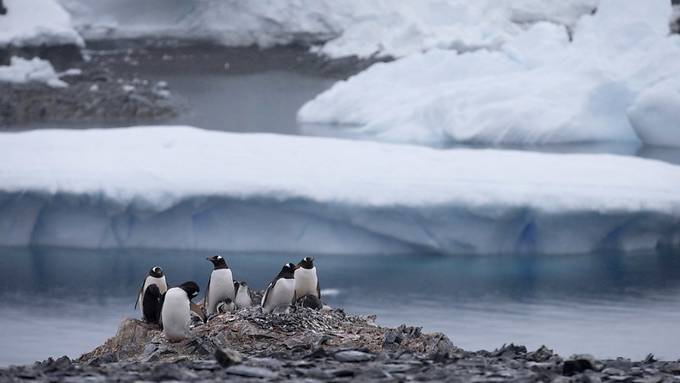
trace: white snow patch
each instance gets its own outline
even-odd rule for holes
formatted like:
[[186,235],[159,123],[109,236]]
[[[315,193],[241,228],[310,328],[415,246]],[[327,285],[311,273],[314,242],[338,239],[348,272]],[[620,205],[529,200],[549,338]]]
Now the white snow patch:
[[70,45],[85,46],[82,38],[72,25],[70,15],[59,4],[56,0],[5,0],[4,3],[9,12],[5,15],[0,17],[0,48],[10,45],[18,47],[48,45]]
[[52,87],[64,87],[69,86],[60,79],[52,66],[48,61],[37,58],[29,60],[17,57],[12,57],[9,66],[0,66],[0,82],[19,83],[24,83],[35,82],[44,83]]
[[639,142],[626,112],[640,92],[664,78],[680,75],[680,41],[678,35],[668,36],[668,22],[671,10],[669,1],[602,0],[596,14],[584,16],[573,28],[573,41],[569,41],[568,31],[564,26],[546,22],[536,23],[510,40],[497,51],[478,51],[462,54],[451,51],[437,50],[412,55],[391,63],[377,64],[346,81],[340,82],[302,107],[297,118],[306,124],[331,124],[372,139],[435,145],[458,143],[510,144],[529,145],[597,141]]
[[567,2],[556,0],[481,0],[472,2],[464,0],[268,0],[251,1],[213,0],[146,0],[142,3],[136,0],[60,0],[73,15],[80,31],[88,37],[99,38],[134,37],[172,37],[216,40],[231,46],[259,45],[265,47],[296,42],[303,43],[320,43],[315,51],[332,57],[355,56],[361,57],[380,56],[398,57],[434,48],[468,50],[483,47],[496,47],[523,29],[522,24],[545,20],[572,26],[581,14],[589,13],[597,4],[597,0],[574,0]]
[[628,110],[628,115],[632,125],[642,142],[654,145],[680,147],[680,77],[675,77],[658,83],[642,91]]
[[423,249],[448,253],[538,252],[543,253],[593,252],[603,248],[648,249],[661,245],[680,247],[680,167],[660,162],[612,155],[559,155],[497,150],[439,150],[423,147],[263,134],[244,135],[169,126],[104,130],[71,131],[51,130],[0,134],[0,244],[93,247],[145,247],[218,249],[238,251],[288,251],[324,253],[390,253]]

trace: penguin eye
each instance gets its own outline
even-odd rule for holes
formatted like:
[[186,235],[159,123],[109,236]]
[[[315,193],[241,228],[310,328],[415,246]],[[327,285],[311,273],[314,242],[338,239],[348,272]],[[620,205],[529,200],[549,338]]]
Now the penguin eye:
[[216,260],[217,259],[218,260],[222,260],[223,258],[221,256],[217,256]]

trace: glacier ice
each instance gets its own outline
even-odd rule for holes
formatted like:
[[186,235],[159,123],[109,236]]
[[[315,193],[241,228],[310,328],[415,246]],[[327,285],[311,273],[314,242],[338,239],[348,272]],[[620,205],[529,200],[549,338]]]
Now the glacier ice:
[[[512,37],[495,51],[482,50],[460,54],[449,50],[433,50],[408,56],[395,62],[375,64],[367,70],[334,86],[303,106],[298,113],[298,120],[310,126],[321,124],[371,139],[432,145],[445,145],[460,143],[540,145],[582,142],[647,142],[651,131],[665,131],[668,137],[674,129],[647,127],[659,119],[649,113],[655,113],[653,90],[642,93],[664,79],[680,76],[680,36],[669,34],[670,2],[663,0],[643,2],[635,0],[602,0],[595,14],[582,16],[572,28],[549,22],[538,22]],[[666,121],[673,117],[671,107],[676,102],[668,100],[664,110]],[[648,143],[659,143],[656,138]]]
[[9,11],[6,15],[0,17],[0,48],[10,45],[16,47],[52,45],[70,45],[83,46],[84,42],[81,36],[73,27],[70,16],[56,0],[5,0],[4,3]]
[[584,253],[607,249],[635,250],[680,245],[680,167],[657,161],[613,155],[551,154],[485,149],[436,150],[431,148],[321,138],[215,132],[186,127],[159,126],[104,130],[71,131],[51,130],[0,134],[0,245],[40,245],[92,248],[163,248],[332,253],[392,253],[421,251],[476,254],[520,252],[525,253]]
[[122,0],[59,0],[73,15],[78,29],[88,38],[153,37],[170,37],[214,40],[230,46],[258,45],[264,47],[288,43],[318,44],[316,51],[329,57],[358,56],[364,58],[379,56],[399,57],[433,48],[466,50],[497,46],[521,30],[524,24],[547,20],[566,25],[573,25],[580,15],[588,13],[596,7],[598,0],[574,0],[567,2],[556,0],[482,0],[473,2],[462,0],[268,0],[251,1],[229,0]]

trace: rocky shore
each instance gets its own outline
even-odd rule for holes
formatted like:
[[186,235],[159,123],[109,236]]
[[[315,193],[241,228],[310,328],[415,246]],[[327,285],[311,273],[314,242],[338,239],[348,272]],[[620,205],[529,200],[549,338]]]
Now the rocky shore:
[[545,347],[529,352],[524,346],[506,345],[494,351],[471,352],[459,349],[442,333],[425,334],[417,327],[386,328],[376,325],[373,317],[347,315],[341,310],[314,310],[297,307],[289,313],[263,314],[257,307],[217,316],[207,323],[194,325],[190,339],[177,343],[168,343],[158,328],[133,319],[124,320],[117,334],[99,347],[75,360],[64,357],[36,363],[30,366],[15,366],[0,370],[0,381],[7,382],[75,382],[196,381],[207,382],[229,380],[240,381],[375,381],[524,382],[619,382],[642,383],[680,381],[680,362],[657,362],[651,354],[643,361],[634,362],[626,359],[597,360],[587,355],[579,355],[563,358]]
[[13,84],[0,82],[0,130],[22,130],[22,124],[40,123],[95,124],[104,126],[122,124],[129,125],[164,121],[183,112],[182,102],[174,97],[171,83],[149,81],[149,74],[170,73],[190,68],[194,71],[222,71],[225,75],[281,70],[318,74],[332,78],[345,78],[366,68],[376,60],[360,60],[353,57],[337,60],[329,60],[309,52],[308,47],[296,46],[277,47],[263,50],[255,47],[232,48],[215,45],[209,42],[191,41],[118,40],[88,42],[89,49],[81,53],[77,47],[63,46],[17,50],[0,50],[0,65],[7,64],[11,56],[38,57],[49,60],[68,86],[55,88],[41,83]]

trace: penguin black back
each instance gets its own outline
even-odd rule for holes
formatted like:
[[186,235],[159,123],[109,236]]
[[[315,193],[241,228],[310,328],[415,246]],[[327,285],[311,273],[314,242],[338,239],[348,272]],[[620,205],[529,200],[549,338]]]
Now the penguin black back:
[[148,286],[144,293],[143,300],[143,316],[144,320],[150,323],[154,323],[158,324],[160,321],[162,306],[162,295],[158,286],[154,284]]

